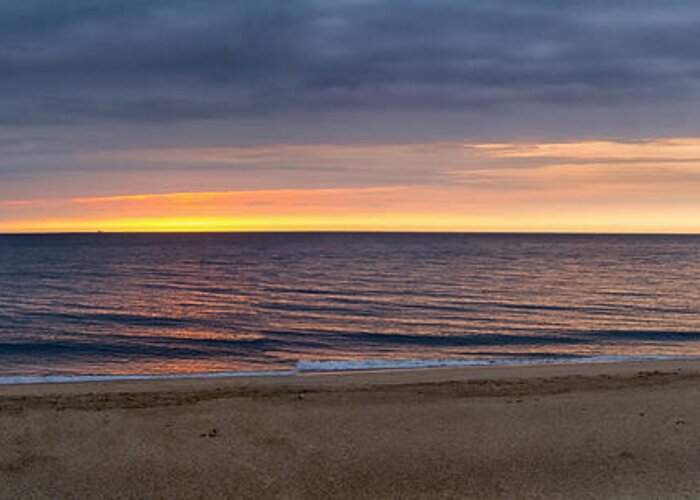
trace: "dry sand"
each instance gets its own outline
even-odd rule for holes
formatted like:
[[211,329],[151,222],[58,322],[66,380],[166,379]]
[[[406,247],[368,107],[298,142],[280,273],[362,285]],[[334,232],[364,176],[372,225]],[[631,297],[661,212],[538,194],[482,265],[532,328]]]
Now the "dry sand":
[[612,364],[469,368],[283,377],[0,386],[0,498],[548,498],[700,498],[700,361],[667,361]]

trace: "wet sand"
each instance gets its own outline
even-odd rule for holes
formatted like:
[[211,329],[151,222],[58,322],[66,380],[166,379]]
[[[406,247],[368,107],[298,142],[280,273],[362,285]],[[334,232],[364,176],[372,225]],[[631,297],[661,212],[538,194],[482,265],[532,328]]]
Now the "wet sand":
[[631,498],[700,498],[700,362],[689,360],[519,367],[479,367],[283,377],[172,380],[0,386],[0,498]]

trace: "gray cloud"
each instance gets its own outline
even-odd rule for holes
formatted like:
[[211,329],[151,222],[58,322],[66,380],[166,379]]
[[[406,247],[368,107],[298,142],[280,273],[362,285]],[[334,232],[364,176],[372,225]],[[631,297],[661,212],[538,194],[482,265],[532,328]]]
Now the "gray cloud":
[[118,2],[29,0],[5,1],[0,4],[0,119],[1,125],[110,122],[170,122],[205,119],[226,119],[349,110],[370,113],[391,112],[395,110],[487,112],[512,109],[519,106],[580,107],[652,106],[688,101],[698,92],[700,73],[697,27],[700,23],[700,10],[694,1],[489,0],[466,2],[459,0],[284,0],[169,0],[122,0]]

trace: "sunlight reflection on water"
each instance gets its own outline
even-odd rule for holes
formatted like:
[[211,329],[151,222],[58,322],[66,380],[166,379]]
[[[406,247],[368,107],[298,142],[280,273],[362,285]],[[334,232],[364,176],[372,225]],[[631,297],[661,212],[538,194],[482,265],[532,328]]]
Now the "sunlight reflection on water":
[[0,236],[0,375],[179,373],[290,369],[298,360],[425,359],[491,360],[612,355],[700,355],[700,237],[682,236],[487,235],[425,234],[209,234]]

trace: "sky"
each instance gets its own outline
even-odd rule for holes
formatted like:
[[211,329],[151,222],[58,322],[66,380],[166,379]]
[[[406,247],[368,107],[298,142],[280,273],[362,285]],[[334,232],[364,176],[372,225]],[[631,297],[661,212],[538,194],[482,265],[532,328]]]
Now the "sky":
[[119,0],[3,0],[0,4],[0,232],[330,230],[646,232],[700,232],[700,6],[693,0],[421,0]]

